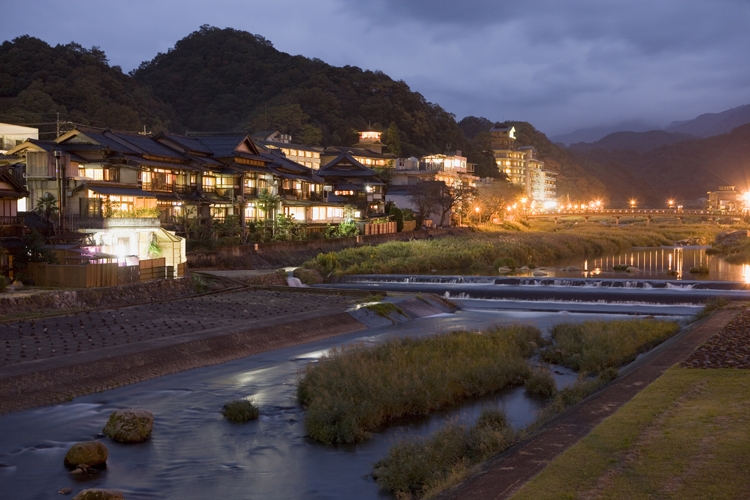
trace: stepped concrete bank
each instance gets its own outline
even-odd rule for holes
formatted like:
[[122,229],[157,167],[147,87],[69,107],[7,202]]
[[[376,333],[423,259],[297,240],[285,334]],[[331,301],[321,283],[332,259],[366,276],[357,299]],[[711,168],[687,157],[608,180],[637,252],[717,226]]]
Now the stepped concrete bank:
[[293,289],[278,287],[236,289],[182,299],[109,309],[99,309],[41,318],[0,322],[0,340],[4,345],[4,353],[0,361],[0,414],[66,401],[75,397],[194,368],[218,364],[266,351],[315,341],[376,326],[447,311],[450,307],[438,299],[406,299],[399,303],[402,314],[389,320],[368,309],[352,310],[364,294],[315,289]]

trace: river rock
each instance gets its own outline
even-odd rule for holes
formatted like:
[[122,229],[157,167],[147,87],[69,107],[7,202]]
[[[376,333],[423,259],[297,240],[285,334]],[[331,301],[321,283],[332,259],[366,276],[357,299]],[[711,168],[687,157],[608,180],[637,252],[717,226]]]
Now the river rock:
[[84,465],[87,467],[95,467],[105,465],[108,457],[108,449],[104,444],[98,441],[88,441],[74,444],[67,452],[64,461],[65,467],[74,468]]
[[498,274],[504,275],[502,274],[508,274],[512,272],[512,269],[503,266],[498,268]]
[[147,410],[137,409],[124,409],[115,411],[111,414],[102,432],[113,440],[123,443],[138,443],[146,441],[150,438],[153,426],[153,413]]
[[124,500],[124,497],[120,491],[105,489],[92,488],[90,489],[84,489],[71,499],[73,500]]
[[564,269],[564,270],[568,272],[577,272],[582,271],[582,268],[578,266],[569,266]]
[[546,272],[537,270],[532,273],[532,275],[538,277],[543,277],[548,275]]
[[641,271],[639,268],[632,266],[630,266],[626,268],[626,272],[639,272]]

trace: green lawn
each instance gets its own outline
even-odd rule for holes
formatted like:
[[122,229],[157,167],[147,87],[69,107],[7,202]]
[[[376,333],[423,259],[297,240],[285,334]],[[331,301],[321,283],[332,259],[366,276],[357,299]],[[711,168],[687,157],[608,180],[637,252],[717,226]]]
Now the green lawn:
[[674,367],[640,393],[630,402],[598,426],[585,438],[560,456],[515,495],[513,499],[580,498],[636,499],[640,498],[693,499],[749,498],[750,492],[750,370],[702,370]]

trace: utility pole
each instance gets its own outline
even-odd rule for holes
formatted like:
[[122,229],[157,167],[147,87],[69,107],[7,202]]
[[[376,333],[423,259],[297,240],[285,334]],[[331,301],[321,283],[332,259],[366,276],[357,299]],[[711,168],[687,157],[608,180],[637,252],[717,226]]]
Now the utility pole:
[[56,114],[56,138],[60,136],[60,115],[58,111]]

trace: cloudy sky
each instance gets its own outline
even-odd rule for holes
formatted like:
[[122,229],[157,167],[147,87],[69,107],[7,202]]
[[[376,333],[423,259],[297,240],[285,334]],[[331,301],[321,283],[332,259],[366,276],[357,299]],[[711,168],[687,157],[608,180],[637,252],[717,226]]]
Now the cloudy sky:
[[527,120],[549,135],[571,132],[577,128],[638,120],[659,126],[708,112],[715,112],[750,103],[750,65],[746,64],[750,45],[750,0],[263,0],[133,0],[117,2],[106,0],[32,0],[3,6],[2,40],[28,34],[54,44],[75,41],[86,47],[98,46],[107,53],[110,63],[128,71],[166,50],[203,24],[244,30],[268,38],[279,51],[319,58],[335,66],[352,65],[385,72],[461,118],[468,115],[483,116],[493,120]]

